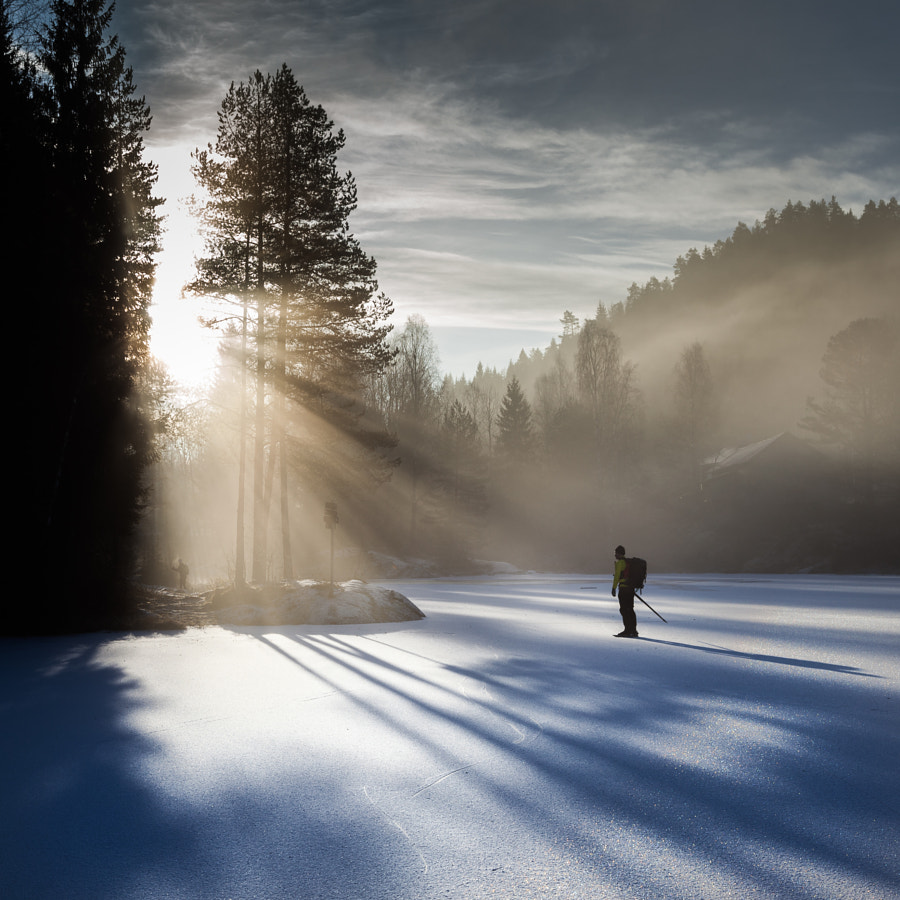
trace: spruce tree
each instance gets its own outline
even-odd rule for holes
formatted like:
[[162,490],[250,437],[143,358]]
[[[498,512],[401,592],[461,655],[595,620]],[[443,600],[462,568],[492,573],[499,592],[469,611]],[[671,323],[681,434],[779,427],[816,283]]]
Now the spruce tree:
[[513,377],[509,383],[498,416],[498,443],[501,454],[510,462],[521,463],[528,461],[534,453],[535,445],[532,410],[517,378]]

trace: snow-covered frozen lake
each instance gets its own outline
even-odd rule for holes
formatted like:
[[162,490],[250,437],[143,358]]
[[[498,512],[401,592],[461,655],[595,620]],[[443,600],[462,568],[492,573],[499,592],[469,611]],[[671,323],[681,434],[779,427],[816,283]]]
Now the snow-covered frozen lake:
[[6,900],[177,898],[211,900],[430,900],[438,898],[562,898],[827,900],[900,897],[900,577],[652,577],[644,596],[668,621],[666,625],[637,603],[641,640],[614,639],[622,624],[606,578],[530,575],[391,583],[427,615],[422,621],[391,625],[221,628],[142,636],[110,635],[0,641],[0,779],[0,896]]

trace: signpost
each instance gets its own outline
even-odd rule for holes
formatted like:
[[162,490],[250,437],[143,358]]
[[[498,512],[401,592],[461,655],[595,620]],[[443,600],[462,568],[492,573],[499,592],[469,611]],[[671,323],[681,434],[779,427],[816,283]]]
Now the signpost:
[[324,519],[325,527],[328,528],[331,534],[330,545],[330,590],[333,595],[334,587],[334,531],[339,522],[336,502],[325,502]]

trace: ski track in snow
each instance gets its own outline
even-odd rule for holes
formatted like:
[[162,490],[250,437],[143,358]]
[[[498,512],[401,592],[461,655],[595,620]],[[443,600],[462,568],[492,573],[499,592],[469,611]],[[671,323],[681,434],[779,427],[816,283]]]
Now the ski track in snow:
[[398,830],[405,837],[420,859],[423,865],[423,875],[427,875],[429,868],[427,860],[412,838],[403,826],[389,816],[379,805],[372,796],[368,786],[364,786],[363,790],[366,797],[372,806],[378,813],[382,817],[392,826]]

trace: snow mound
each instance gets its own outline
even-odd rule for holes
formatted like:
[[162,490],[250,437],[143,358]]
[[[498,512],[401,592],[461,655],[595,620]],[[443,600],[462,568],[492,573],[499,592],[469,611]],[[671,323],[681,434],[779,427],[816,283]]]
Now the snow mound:
[[369,624],[408,621],[424,618],[424,614],[405,596],[391,589],[368,584],[357,580],[333,584],[309,580],[303,580],[260,589],[249,588],[239,594],[233,591],[224,592],[213,599],[218,624],[245,625],[288,625],[307,624],[324,625]]

